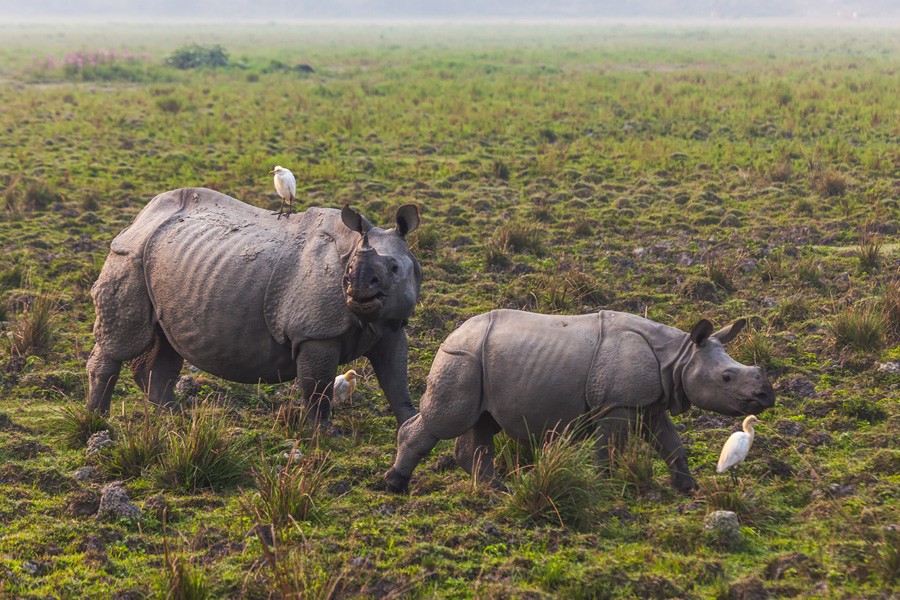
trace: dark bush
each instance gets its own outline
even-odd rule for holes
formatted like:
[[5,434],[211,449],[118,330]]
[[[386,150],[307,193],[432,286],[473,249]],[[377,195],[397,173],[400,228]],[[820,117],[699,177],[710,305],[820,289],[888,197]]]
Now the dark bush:
[[229,65],[229,60],[227,52],[221,45],[203,46],[195,43],[175,50],[170,56],[166,58],[165,63],[169,66],[181,69],[189,69],[206,67],[210,68],[225,67]]

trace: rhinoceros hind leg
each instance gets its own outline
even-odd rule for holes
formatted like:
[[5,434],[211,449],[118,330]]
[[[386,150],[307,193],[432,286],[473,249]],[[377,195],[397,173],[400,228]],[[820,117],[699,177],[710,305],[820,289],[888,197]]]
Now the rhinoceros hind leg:
[[89,378],[89,392],[86,409],[96,411],[104,415],[109,414],[111,399],[121,368],[121,361],[109,358],[101,349],[99,345],[94,346],[87,363],[87,370]]
[[421,413],[404,422],[398,431],[398,448],[397,455],[393,467],[385,474],[385,481],[388,491],[399,493],[406,491],[413,471],[420,461],[432,450],[440,439],[426,429]]
[[183,363],[183,358],[174,350],[162,330],[158,328],[153,343],[149,349],[134,359],[131,364],[135,381],[141,390],[147,395],[151,402],[160,407],[171,408],[175,406],[176,402],[174,391]]
[[457,438],[455,449],[455,457],[458,464],[468,473],[475,476],[478,481],[488,482],[495,487],[502,486],[495,478],[493,436],[502,429],[488,412],[484,412],[473,427]]

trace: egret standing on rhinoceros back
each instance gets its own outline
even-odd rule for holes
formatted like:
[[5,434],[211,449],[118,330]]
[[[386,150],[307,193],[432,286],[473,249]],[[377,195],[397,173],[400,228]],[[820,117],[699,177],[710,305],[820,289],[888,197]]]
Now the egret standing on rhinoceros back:
[[339,364],[367,355],[399,424],[415,414],[407,385],[407,344],[404,327],[413,312],[422,279],[421,267],[409,250],[405,237],[419,225],[418,207],[406,204],[396,212],[396,227],[386,230],[371,226],[367,220],[346,206],[343,210],[312,208],[285,223],[272,218],[264,211],[212,190],[187,188],[166,192],[153,199],[127,228],[115,238],[99,278],[91,289],[96,311],[95,345],[88,361],[89,407],[107,413],[122,361],[131,361],[135,379],[153,402],[166,406],[175,403],[173,388],[185,359],[202,370],[232,381],[278,383],[298,377],[313,420],[329,421],[331,388]]
[[640,421],[643,433],[669,465],[673,487],[686,492],[696,487],[681,442],[667,411],[679,415],[692,405],[724,414],[756,414],[774,405],[775,393],[761,369],[736,363],[722,348],[747,324],[744,318],[714,334],[711,323],[703,319],[688,333],[626,313],[607,311],[581,316],[545,315],[501,309],[469,319],[442,343],[431,367],[419,414],[405,423],[398,432],[398,450],[395,463],[385,477],[389,491],[405,491],[416,464],[442,439],[457,438],[456,461],[470,473],[478,468],[481,480],[493,480],[493,436],[501,430],[520,442],[528,442],[530,436],[561,428],[584,416],[597,435],[598,458],[602,458],[611,439],[621,441]]

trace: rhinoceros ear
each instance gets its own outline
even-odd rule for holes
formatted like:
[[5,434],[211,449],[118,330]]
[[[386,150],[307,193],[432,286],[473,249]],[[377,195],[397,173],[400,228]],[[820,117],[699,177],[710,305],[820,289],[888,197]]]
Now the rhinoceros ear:
[[747,324],[747,320],[743,318],[737,321],[733,324],[720,330],[712,335],[712,336],[717,338],[722,344],[726,344],[733,340],[744,328]]
[[348,228],[361,234],[365,234],[371,227],[371,225],[360,213],[353,209],[351,209],[349,205],[345,205],[341,211],[341,217],[343,222]]
[[702,319],[691,329],[690,336],[691,341],[696,345],[702,344],[713,332],[713,326],[708,320]]
[[416,229],[420,222],[419,207],[413,204],[408,204],[400,207],[397,212],[395,217],[396,223],[396,228],[399,234],[404,237]]

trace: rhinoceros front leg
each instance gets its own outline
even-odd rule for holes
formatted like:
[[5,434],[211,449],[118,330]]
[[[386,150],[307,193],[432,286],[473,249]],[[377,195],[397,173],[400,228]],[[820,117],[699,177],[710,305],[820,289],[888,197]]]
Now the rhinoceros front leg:
[[644,438],[648,441],[666,462],[670,470],[671,482],[674,488],[680,492],[689,493],[697,489],[698,485],[690,473],[686,453],[674,425],[666,412],[661,411],[644,414],[642,433]]
[[432,450],[440,439],[427,429],[421,413],[405,421],[398,430],[397,456],[393,466],[385,475],[386,490],[396,493],[402,493],[406,491],[413,471],[420,461]]
[[112,359],[103,350],[98,343],[93,349],[87,363],[87,370],[89,378],[89,394],[86,407],[90,411],[97,411],[101,414],[105,415],[109,413],[112,395],[121,370],[121,361]]
[[366,354],[372,365],[381,387],[385,394],[399,427],[416,414],[409,392],[407,371],[408,365],[408,350],[405,332],[401,330],[394,334],[383,338]]
[[308,411],[308,420],[315,425],[319,426],[323,425],[327,427],[330,423],[332,386],[334,377],[339,364],[340,352],[339,342],[310,340],[301,344],[296,358],[297,370],[297,377],[300,384]]

